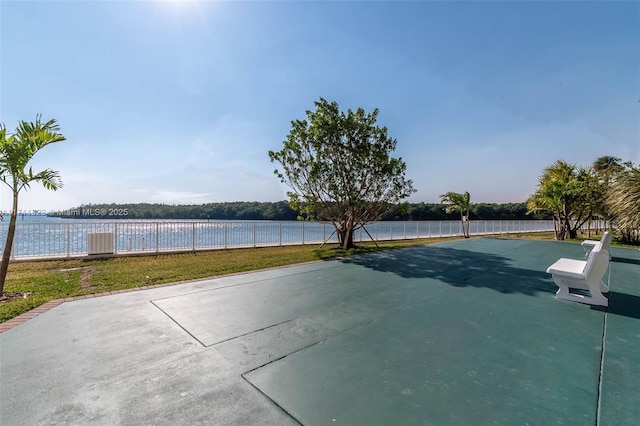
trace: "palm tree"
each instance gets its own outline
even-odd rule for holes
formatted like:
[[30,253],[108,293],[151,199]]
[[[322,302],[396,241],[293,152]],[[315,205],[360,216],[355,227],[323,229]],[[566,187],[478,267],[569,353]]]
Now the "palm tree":
[[566,233],[563,222],[561,220],[561,202],[562,188],[557,184],[549,183],[544,185],[540,184],[536,191],[526,202],[528,213],[533,213],[546,212],[551,214],[554,228],[554,238],[557,240],[563,240]]
[[621,159],[616,157],[608,156],[603,156],[596,159],[593,164],[592,167],[595,172],[602,175],[607,184],[609,183],[611,174],[622,170]]
[[470,200],[470,196],[469,192],[462,193],[448,192],[440,196],[441,202],[446,205],[445,211],[448,213],[459,212],[461,216],[461,225],[464,237],[469,239],[469,222]]
[[607,205],[612,216],[614,222],[621,234],[623,241],[632,243],[640,241],[640,167],[635,167],[631,164],[627,164],[626,168],[623,172],[619,173],[608,194],[607,199]]
[[620,158],[609,156],[601,156],[595,160],[591,167],[592,171],[602,188],[601,195],[598,200],[598,204],[596,212],[605,222],[605,230],[606,228],[606,223],[610,218],[611,214],[608,210],[607,204],[605,199],[607,194],[611,191],[611,186],[615,181],[615,176],[624,170],[623,166]]
[[589,174],[587,169],[558,160],[544,169],[539,179],[539,183],[536,191],[527,202],[530,212],[547,211],[553,215],[554,225],[556,232],[555,238],[561,240],[567,238],[576,238],[578,229],[591,217],[595,208],[595,201],[597,189],[593,177]]
[[35,174],[30,166],[27,170],[28,163],[39,150],[51,143],[62,141],[66,139],[59,131],[59,127],[54,119],[43,123],[39,114],[34,123],[20,122],[14,134],[8,135],[4,124],[0,123],[0,181],[7,185],[12,191],[13,199],[12,207],[6,242],[3,253],[0,268],[0,297],[3,293],[5,280],[8,269],[14,236],[18,209],[18,194],[24,188],[29,189],[32,182],[40,182],[46,189],[55,190],[63,186],[57,171],[46,169]]

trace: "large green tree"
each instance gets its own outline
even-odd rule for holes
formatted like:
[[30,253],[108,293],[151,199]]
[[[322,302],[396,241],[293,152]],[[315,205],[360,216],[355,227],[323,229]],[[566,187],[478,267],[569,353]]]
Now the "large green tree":
[[456,212],[460,214],[461,220],[461,228],[465,238],[469,238],[469,217],[471,204],[470,201],[470,196],[469,192],[460,193],[452,192],[448,192],[440,196],[441,203],[445,205],[445,209],[446,213],[452,213]]
[[2,295],[9,264],[15,231],[18,208],[18,198],[20,190],[30,188],[31,183],[38,182],[48,189],[56,190],[62,186],[58,172],[48,169],[34,173],[31,167],[27,167],[32,158],[40,149],[52,143],[65,140],[64,136],[59,132],[59,127],[53,119],[46,122],[41,122],[41,116],[37,115],[36,123],[21,121],[13,134],[7,133],[5,125],[0,122],[0,181],[7,185],[11,190],[13,199],[10,220],[0,268],[0,295]]
[[341,112],[337,103],[321,99],[315,102],[316,111],[306,111],[307,120],[292,120],[290,132],[281,151],[268,151],[271,161],[280,164],[275,173],[290,189],[288,193],[290,205],[308,218],[319,218],[331,221],[337,233],[340,247],[346,249],[354,246],[353,235],[355,230],[363,227],[367,222],[379,219],[396,203],[415,192],[411,180],[405,179],[406,163],[400,158],[391,158],[390,153],[395,150],[397,141],[388,136],[386,127],[376,126],[378,109],[368,114],[361,108],[354,111]]

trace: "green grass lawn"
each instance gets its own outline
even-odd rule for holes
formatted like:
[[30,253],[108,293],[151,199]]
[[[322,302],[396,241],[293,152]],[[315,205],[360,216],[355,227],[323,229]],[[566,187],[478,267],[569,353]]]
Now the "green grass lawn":
[[[52,300],[83,295],[148,286],[159,284],[191,280],[307,262],[347,256],[381,250],[387,250],[452,240],[459,237],[448,237],[411,240],[402,240],[379,242],[379,249],[372,243],[360,243],[358,248],[347,251],[337,249],[335,245],[307,245],[208,251],[131,257],[119,257],[100,259],[81,259],[17,262],[11,263],[5,285],[5,293],[23,295],[0,303],[0,323]],[[536,233],[499,235],[505,238],[520,238],[553,239],[553,233]]]

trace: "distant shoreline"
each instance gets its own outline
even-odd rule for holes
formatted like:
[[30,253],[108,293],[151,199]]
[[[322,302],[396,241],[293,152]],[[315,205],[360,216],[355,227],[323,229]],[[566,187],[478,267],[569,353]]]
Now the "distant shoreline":
[[[234,220],[238,221],[257,220],[273,220],[277,221],[300,220],[298,212],[292,209],[286,200],[277,202],[236,202],[212,203],[197,205],[174,205],[141,203],[119,204],[90,204],[59,211],[29,210],[19,211],[19,217],[41,217],[84,220],[91,219],[111,220],[126,219],[187,220]],[[519,203],[473,203],[471,210],[470,220],[526,220],[551,219],[545,214],[528,215],[525,202]],[[459,215],[446,213],[443,205],[438,203],[407,203],[392,207],[389,213],[380,219],[384,221],[460,220]],[[9,212],[4,212],[4,222],[8,221]]]

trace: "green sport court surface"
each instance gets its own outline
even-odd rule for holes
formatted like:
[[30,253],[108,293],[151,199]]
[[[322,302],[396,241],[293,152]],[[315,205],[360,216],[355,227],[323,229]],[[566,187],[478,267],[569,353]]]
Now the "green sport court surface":
[[[561,257],[583,258],[584,252],[578,244],[558,242],[477,238],[251,273],[96,299],[66,303],[0,335],[0,424],[100,423],[105,424],[233,424],[386,425],[593,424],[640,424],[640,250],[612,248],[610,307],[606,309],[554,299],[556,288],[545,268]],[[37,390],[44,384],[50,395]]]

